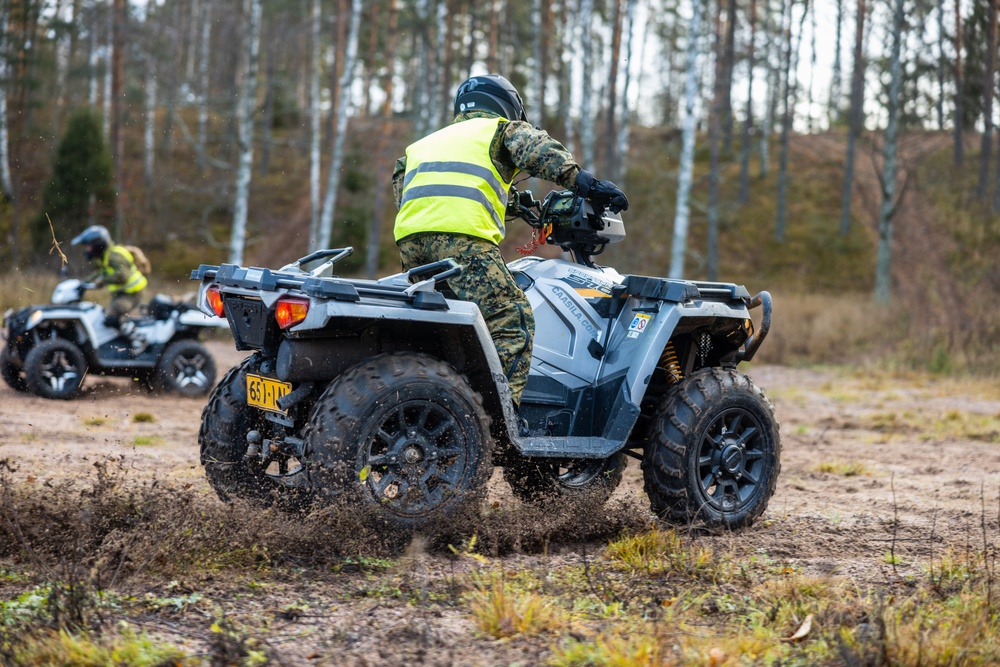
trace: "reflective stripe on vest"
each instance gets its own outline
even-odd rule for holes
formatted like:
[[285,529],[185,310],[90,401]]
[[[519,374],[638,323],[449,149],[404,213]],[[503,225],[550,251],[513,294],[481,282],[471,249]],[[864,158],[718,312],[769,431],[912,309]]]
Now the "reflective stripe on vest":
[[123,246],[116,245],[109,248],[106,252],[103,258],[102,264],[105,274],[109,276],[113,275],[113,271],[108,263],[108,258],[112,252],[116,252],[126,258],[130,265],[131,270],[125,284],[107,284],[108,291],[121,291],[128,294],[136,293],[142,290],[147,286],[148,282],[147,278],[135,267],[134,259],[131,253]]
[[400,206],[395,225],[395,240],[400,239],[415,233],[426,232],[460,233],[499,243],[505,235],[504,218],[510,185],[498,172],[490,156],[490,147],[502,118],[481,118],[455,123],[416,142],[407,148],[407,165]]

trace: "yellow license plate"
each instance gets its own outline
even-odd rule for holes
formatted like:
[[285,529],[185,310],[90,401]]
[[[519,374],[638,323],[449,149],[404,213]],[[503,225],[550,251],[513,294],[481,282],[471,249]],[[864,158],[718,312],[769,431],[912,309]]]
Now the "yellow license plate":
[[247,404],[266,410],[285,414],[285,410],[280,409],[277,404],[277,400],[292,392],[292,384],[259,375],[247,374]]

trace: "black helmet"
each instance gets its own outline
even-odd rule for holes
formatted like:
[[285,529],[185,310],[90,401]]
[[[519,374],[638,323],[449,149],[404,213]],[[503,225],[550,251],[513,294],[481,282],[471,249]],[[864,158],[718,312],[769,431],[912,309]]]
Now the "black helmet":
[[71,241],[71,245],[85,245],[85,256],[89,260],[102,256],[111,243],[111,237],[109,231],[103,225],[92,225],[86,229]]
[[495,74],[488,74],[470,78],[460,85],[455,96],[454,109],[455,115],[465,112],[483,110],[495,113],[509,120],[527,120],[520,95],[513,85],[505,77]]

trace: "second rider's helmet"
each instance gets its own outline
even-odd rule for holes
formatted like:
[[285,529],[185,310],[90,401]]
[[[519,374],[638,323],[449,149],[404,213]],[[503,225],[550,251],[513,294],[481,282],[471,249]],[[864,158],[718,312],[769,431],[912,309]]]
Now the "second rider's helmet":
[[454,104],[454,114],[479,110],[489,111],[509,120],[527,120],[521,98],[517,90],[505,77],[495,74],[488,74],[471,77],[460,85],[456,93]]
[[71,245],[83,245],[86,259],[91,260],[103,256],[108,247],[111,245],[111,237],[107,228],[101,225],[92,225],[86,229],[71,241]]

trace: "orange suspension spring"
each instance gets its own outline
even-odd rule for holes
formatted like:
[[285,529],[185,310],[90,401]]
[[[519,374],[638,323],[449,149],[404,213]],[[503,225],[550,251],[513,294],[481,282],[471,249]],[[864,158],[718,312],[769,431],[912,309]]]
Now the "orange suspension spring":
[[683,379],[683,376],[680,364],[673,341],[670,341],[665,347],[659,361],[659,367],[663,368],[667,374],[669,383],[672,384],[678,382]]

